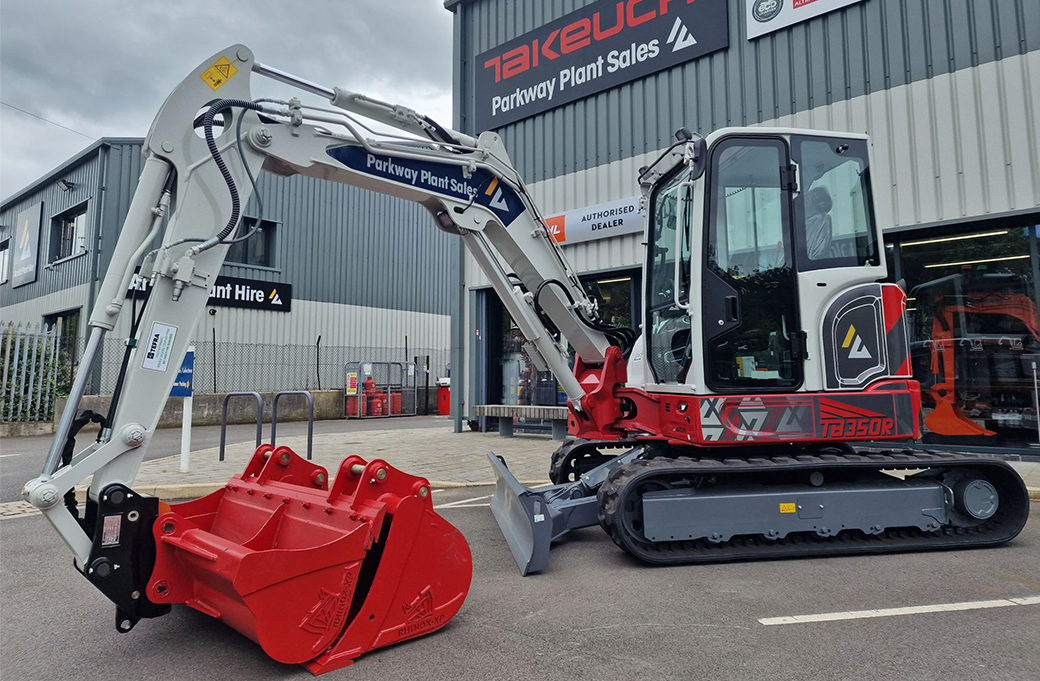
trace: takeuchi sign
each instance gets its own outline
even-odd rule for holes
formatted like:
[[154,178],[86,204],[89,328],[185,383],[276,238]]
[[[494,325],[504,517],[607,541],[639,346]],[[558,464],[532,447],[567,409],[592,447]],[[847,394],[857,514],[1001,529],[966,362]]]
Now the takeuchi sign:
[[586,97],[724,48],[728,46],[728,0],[599,0],[484,52],[476,57],[474,86],[475,126],[478,130],[493,129]]
[[642,232],[644,227],[644,220],[639,211],[640,196],[636,196],[595,205],[571,211],[544,219],[550,233],[559,244],[571,244]]

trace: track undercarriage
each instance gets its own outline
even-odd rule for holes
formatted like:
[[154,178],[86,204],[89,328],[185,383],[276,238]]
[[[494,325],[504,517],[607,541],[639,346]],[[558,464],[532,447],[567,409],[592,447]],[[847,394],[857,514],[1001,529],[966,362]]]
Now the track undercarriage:
[[491,508],[524,575],[546,569],[550,543],[573,529],[599,524],[619,547],[643,561],[657,565],[982,547],[1002,544],[1014,538],[1024,525],[1030,508],[1024,484],[1014,469],[997,459],[951,452],[856,449],[846,444],[806,447],[788,445],[720,450],[677,448],[655,442],[601,442],[571,441],[558,450],[551,465],[555,486],[536,490],[521,487],[498,456],[490,455],[499,477]]

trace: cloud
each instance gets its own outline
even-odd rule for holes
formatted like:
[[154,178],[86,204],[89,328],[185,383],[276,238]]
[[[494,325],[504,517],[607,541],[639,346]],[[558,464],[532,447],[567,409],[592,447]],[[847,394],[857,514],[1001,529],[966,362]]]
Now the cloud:
[[[259,61],[327,86],[335,85],[410,106],[451,125],[452,18],[440,0],[315,0],[290,3],[265,0],[215,3],[192,0],[174,2],[111,0],[4,0],[0,8],[0,99],[94,138],[102,136],[143,136],[166,96],[201,60],[233,43],[249,45]],[[9,196],[90,144],[90,140],[5,107],[0,108],[0,197]],[[289,89],[254,77],[254,96],[283,96]]]

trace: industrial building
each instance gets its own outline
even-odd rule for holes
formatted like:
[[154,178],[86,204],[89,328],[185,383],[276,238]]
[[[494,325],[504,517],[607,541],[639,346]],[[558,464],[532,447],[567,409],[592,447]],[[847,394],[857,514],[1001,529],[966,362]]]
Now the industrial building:
[[[451,237],[436,229],[421,206],[351,187],[298,176],[286,178],[263,172],[258,179],[264,209],[258,235],[232,247],[213,289],[208,312],[196,327],[196,384],[199,391],[258,390],[342,387],[345,362],[398,361],[430,355],[433,378],[446,372],[450,339],[449,299],[456,256]],[[103,138],[0,204],[0,320],[5,324],[63,321],[63,334],[72,338],[72,349],[84,337],[86,324],[137,184],[143,158],[141,138]],[[123,327],[109,335],[93,391],[110,391],[122,356],[121,338],[127,336],[129,315],[122,315]],[[254,199],[245,207],[242,229],[250,228],[259,217]],[[135,282],[139,298],[147,294],[147,283]]]
[[[925,442],[953,443],[967,448],[1029,451],[1038,441],[1036,373],[1040,339],[1036,308],[1040,278],[1037,232],[1040,221],[1040,4],[1032,0],[618,0],[574,1],[446,0],[445,7],[454,14],[454,127],[467,133],[496,129],[569,258],[612,324],[639,323],[644,294],[641,279],[643,224],[639,211],[638,170],[661,154],[681,126],[703,135],[726,126],[781,126],[866,133],[872,137],[870,177],[877,220],[884,228],[890,280],[903,280],[910,297],[912,363],[924,397]],[[472,259],[464,256],[464,285],[457,294],[456,340],[463,339],[455,358],[456,405],[467,418],[476,404],[562,404],[553,376],[535,372],[521,349],[522,340]]]

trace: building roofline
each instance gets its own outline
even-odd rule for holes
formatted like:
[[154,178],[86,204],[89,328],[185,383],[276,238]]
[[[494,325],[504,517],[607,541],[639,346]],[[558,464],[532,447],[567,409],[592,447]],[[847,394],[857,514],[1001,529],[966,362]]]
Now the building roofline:
[[55,180],[57,176],[62,175],[81,163],[103,146],[110,146],[118,144],[143,144],[144,138],[140,137],[102,137],[89,145],[84,149],[28,185],[0,202],[0,211],[4,211],[41,187]]

